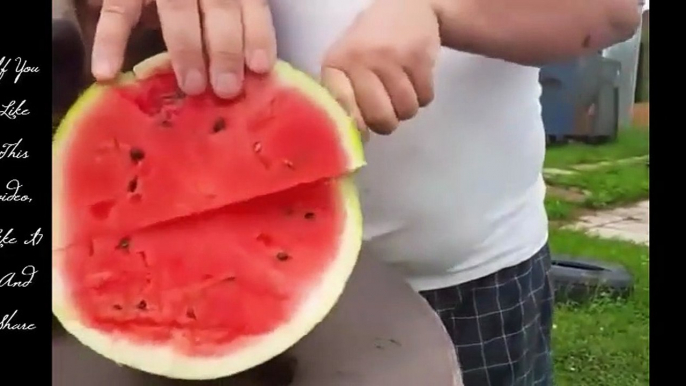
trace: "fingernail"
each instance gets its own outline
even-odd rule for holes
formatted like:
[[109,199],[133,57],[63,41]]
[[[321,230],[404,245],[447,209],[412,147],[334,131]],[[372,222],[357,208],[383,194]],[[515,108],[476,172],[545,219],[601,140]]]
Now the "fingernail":
[[237,75],[230,73],[223,73],[217,74],[214,78],[213,85],[215,92],[218,96],[226,98],[232,97],[236,95],[240,89],[240,86]]
[[202,93],[206,88],[206,83],[205,78],[201,72],[197,70],[189,70],[184,79],[183,86],[185,92],[190,95],[196,95]]
[[94,57],[92,61],[92,72],[94,77],[98,80],[110,79],[114,76],[112,67],[110,63],[106,60],[100,57]]
[[250,67],[253,71],[258,72],[265,72],[269,70],[269,59],[267,54],[265,50],[256,50],[251,54],[250,61]]

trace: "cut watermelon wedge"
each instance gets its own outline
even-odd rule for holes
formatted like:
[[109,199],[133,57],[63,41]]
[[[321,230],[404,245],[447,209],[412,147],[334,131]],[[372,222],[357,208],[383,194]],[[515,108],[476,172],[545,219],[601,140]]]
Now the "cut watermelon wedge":
[[53,150],[53,312],[68,332],[102,355],[124,365],[163,376],[185,379],[207,379],[228,376],[260,364],[288,349],[322,321],[338,299],[355,264],[362,239],[362,222],[358,198],[351,174],[364,164],[360,137],[351,120],[330,95],[312,79],[281,61],[269,76],[247,75],[244,94],[234,101],[222,101],[209,94],[189,98],[179,92],[166,53],[147,60],[112,84],[91,86],[76,103],[57,130]]
[[179,93],[166,53],[147,60],[134,68],[134,73],[123,75],[117,83],[105,86],[97,85],[88,89],[68,113],[56,132],[53,159],[54,189],[53,193],[54,243],[56,247],[64,247],[74,242],[118,231],[126,231],[239,202],[324,178],[343,175],[362,166],[364,161],[360,139],[353,122],[324,89],[312,79],[283,62],[277,64],[274,72],[268,76],[247,75],[243,97],[232,101],[223,101],[208,93],[200,97],[188,98]]

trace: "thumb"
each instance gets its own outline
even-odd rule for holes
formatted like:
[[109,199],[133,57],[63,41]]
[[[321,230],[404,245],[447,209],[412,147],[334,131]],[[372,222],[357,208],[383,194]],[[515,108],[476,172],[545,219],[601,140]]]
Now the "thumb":
[[363,142],[367,142],[369,138],[369,130],[363,119],[356,100],[353,86],[349,78],[343,71],[329,67],[323,67],[321,73],[321,83],[332,95],[336,100],[350,115],[354,120],[357,127],[361,134]]

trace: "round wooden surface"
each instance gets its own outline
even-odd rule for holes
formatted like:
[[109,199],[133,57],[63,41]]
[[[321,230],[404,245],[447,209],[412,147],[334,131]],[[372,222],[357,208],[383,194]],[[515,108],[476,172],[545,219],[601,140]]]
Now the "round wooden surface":
[[315,330],[286,353],[265,364],[233,377],[210,381],[180,381],[155,376],[118,365],[98,355],[71,337],[55,322],[53,329],[52,385],[57,386],[173,386],[178,385],[237,386],[374,386],[424,385],[439,386],[461,386],[455,351],[441,322],[425,301],[409,287],[401,277],[373,259],[362,257],[344,293],[335,309]]

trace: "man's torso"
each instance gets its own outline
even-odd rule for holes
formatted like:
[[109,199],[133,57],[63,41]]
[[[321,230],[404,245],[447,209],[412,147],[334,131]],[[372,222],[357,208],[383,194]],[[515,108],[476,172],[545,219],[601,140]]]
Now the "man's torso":
[[[396,266],[406,274],[411,284],[419,290],[445,287],[484,276],[527,259],[543,246],[547,237],[547,221],[543,205],[545,190],[541,172],[545,149],[544,133],[540,114],[538,69],[446,49],[442,49],[435,73],[435,100],[412,120],[404,123],[390,137],[373,137],[366,146],[368,164],[358,176],[365,219],[365,236],[364,253],[374,255]],[[271,2],[277,33],[279,56],[315,76],[319,73],[322,57],[327,49],[370,0],[275,0]]]

